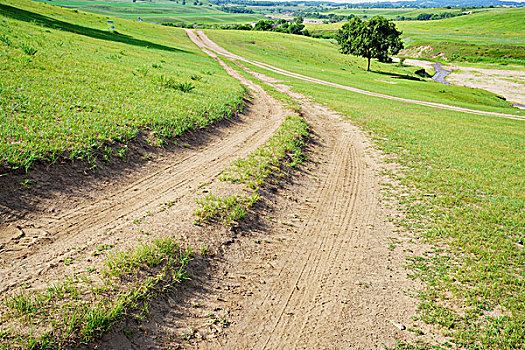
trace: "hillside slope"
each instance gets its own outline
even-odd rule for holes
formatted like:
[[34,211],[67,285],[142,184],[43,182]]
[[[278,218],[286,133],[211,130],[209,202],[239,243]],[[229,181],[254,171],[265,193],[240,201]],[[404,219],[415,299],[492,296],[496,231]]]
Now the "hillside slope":
[[[145,22],[164,23],[168,22],[208,24],[209,23],[236,23],[253,22],[263,17],[258,14],[236,13],[232,13],[221,11],[220,7],[212,4],[206,0],[198,1],[191,0],[185,1],[156,0],[133,2],[124,0],[114,0],[110,1],[102,0],[81,1],[61,0],[54,0],[53,4],[67,8],[71,8],[104,15],[113,16],[125,19],[136,20],[140,18]],[[35,0],[44,2],[47,0]]]
[[413,21],[397,22],[396,24],[404,33],[405,43],[407,47],[420,46],[431,46],[434,51],[426,56],[442,52],[447,58],[454,60],[464,60],[474,62],[482,61],[502,63],[525,64],[525,15],[525,8],[514,8],[510,9],[498,9],[487,12],[474,13],[470,15],[435,21]]
[[[151,142],[161,143],[190,129],[204,127],[214,120],[228,116],[241,106],[244,91],[240,84],[226,74],[221,67],[194,47],[182,30],[100,16],[24,0],[0,0],[0,63],[2,67],[0,83],[0,165],[9,168],[28,167],[36,160],[54,161],[61,157],[92,160],[96,152],[108,160],[113,154],[122,155],[125,150],[125,144],[141,132],[145,133]],[[115,31],[107,30],[114,25]]]

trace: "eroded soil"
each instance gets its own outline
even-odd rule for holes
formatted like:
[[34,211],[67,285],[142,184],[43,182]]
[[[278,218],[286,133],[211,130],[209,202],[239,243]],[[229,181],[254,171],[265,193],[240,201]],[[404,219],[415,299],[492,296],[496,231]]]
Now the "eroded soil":
[[[87,347],[103,349],[157,349],[190,348],[217,349],[378,349],[401,341],[422,340],[433,342],[432,331],[413,319],[418,301],[408,295],[422,287],[408,277],[403,265],[407,256],[424,248],[410,233],[402,231],[392,223],[403,217],[382,191],[399,186],[382,172],[395,170],[374,147],[368,136],[341,116],[294,93],[282,82],[257,74],[256,78],[289,94],[300,103],[303,116],[312,128],[311,140],[306,150],[309,160],[297,169],[287,169],[288,176],[272,180],[261,192],[262,198],[246,222],[229,227],[217,225],[194,226],[195,199],[222,186],[217,175],[234,159],[245,156],[264,143],[279,126],[288,111],[262,89],[224,66],[251,90],[252,101],[245,114],[217,127],[186,147],[165,150],[140,166],[127,169],[118,176],[95,178],[76,188],[48,190],[43,197],[18,203],[14,196],[1,203],[7,220],[0,228],[2,251],[0,291],[5,295],[23,283],[36,287],[70,273],[100,264],[107,253],[96,248],[101,245],[111,245],[113,250],[130,248],[142,241],[170,234],[186,245],[207,250],[206,255],[199,254],[190,265],[191,280],[172,295],[151,303],[149,317],[141,322],[131,319],[124,321],[100,341]],[[204,35],[189,33],[190,38],[205,50]],[[425,334],[418,337],[407,328],[423,329]]]

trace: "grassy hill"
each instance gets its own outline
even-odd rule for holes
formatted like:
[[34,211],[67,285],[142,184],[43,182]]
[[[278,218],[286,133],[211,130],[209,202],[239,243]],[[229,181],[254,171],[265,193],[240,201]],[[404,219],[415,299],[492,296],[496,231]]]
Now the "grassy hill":
[[[283,80],[296,91],[341,113],[347,119],[371,132],[377,144],[393,161],[402,165],[401,176],[392,175],[411,190],[400,198],[408,219],[396,224],[420,235],[416,241],[422,240],[432,246],[426,253],[413,256],[409,262],[411,276],[422,280],[428,287],[420,293],[419,316],[424,322],[435,325],[437,331],[449,337],[451,344],[442,348],[495,349],[522,349],[525,345],[525,271],[525,250],[516,242],[525,240],[525,125],[522,120],[510,120],[439,110],[366,96],[335,88],[305,82],[250,66],[255,71]],[[363,62],[337,54],[337,47],[318,40],[275,33],[242,33],[207,31],[210,38],[232,52],[272,64],[281,68],[332,81],[379,91],[380,86],[394,94],[426,99],[431,97],[440,102],[475,105],[484,103],[492,109],[500,106],[495,98],[474,89],[453,89],[438,84],[393,79],[394,73],[401,74],[403,69],[374,63],[376,72],[366,73],[362,70]],[[412,346],[404,344],[395,349],[432,349],[422,344]]]
[[[396,25],[402,30],[404,43],[407,48],[415,47],[419,49],[407,52],[408,57],[416,55],[426,58],[434,58],[437,54],[442,53],[450,60],[456,60],[474,62],[486,62],[508,64],[525,64],[525,22],[523,18],[525,14],[525,8],[497,8],[493,9],[476,10],[473,14],[440,20],[424,21],[397,21]],[[339,29],[343,23],[335,23],[331,24],[308,24],[306,28],[312,31],[324,31],[333,32]],[[397,10],[369,9],[370,13],[391,17],[398,14]],[[421,46],[427,46],[433,49],[419,50]],[[419,12],[424,10],[409,10]],[[429,8],[427,12],[431,12]]]
[[466,88],[455,86],[446,86],[419,79],[412,73],[418,68],[410,67],[401,67],[395,64],[387,64],[374,61],[371,66],[372,72],[366,72],[366,59],[349,55],[340,54],[337,45],[328,41],[300,36],[276,33],[251,31],[247,32],[237,31],[207,31],[212,39],[217,40],[219,44],[229,47],[235,52],[248,58],[265,62],[287,70],[325,80],[371,91],[407,98],[414,98],[434,102],[448,103],[454,105],[471,108],[479,108],[494,111],[515,113],[515,109],[510,104],[483,90]]
[[435,53],[441,52],[447,57],[453,60],[464,60],[474,62],[514,63],[525,65],[525,13],[525,8],[514,8],[510,9],[495,9],[491,11],[442,20],[422,22],[409,21],[403,22],[397,22],[397,26],[403,31],[406,45],[410,47],[427,45],[432,47]]
[[[140,16],[145,22],[166,23],[184,23],[213,24],[254,22],[263,17],[263,16],[256,14],[229,13],[221,11],[219,7],[210,3],[207,0],[199,1],[195,4],[195,0],[187,0],[183,6],[183,0],[170,1],[166,0],[141,1],[135,2],[124,0],[112,0],[108,1],[104,0],[78,1],[64,0],[52,0],[54,5],[81,10],[94,13],[122,18],[132,20],[137,20]],[[35,0],[37,1],[46,2],[46,0]]]
[[[216,63],[198,50],[187,38],[183,30],[96,15],[25,0],[0,0],[0,64],[1,68],[0,93],[0,165],[10,168],[27,167],[37,160],[55,161],[60,157],[91,160],[97,153],[107,159],[114,154],[122,155],[126,143],[140,133],[146,133],[152,142],[161,143],[190,129],[204,127],[214,120],[228,116],[241,105],[244,89]],[[108,31],[109,19],[114,20],[115,32]]]

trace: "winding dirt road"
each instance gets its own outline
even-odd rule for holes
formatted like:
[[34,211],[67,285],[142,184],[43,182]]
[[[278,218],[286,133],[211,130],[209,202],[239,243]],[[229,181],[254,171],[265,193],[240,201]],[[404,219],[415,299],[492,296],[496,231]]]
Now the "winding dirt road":
[[[99,184],[100,195],[71,204],[66,195],[58,193],[47,201],[57,203],[54,215],[43,210],[1,225],[0,293],[5,294],[23,283],[37,287],[68,273],[81,271],[101,263],[104,256],[96,247],[109,246],[119,250],[133,246],[144,239],[170,234],[190,246],[206,245],[210,250],[212,267],[194,278],[198,282],[188,297],[173,305],[168,301],[153,305],[150,318],[146,322],[132,325],[133,333],[117,329],[96,345],[100,349],[164,349],[173,347],[223,349],[375,349],[393,345],[397,340],[410,341],[417,337],[405,327],[417,327],[425,330],[426,335],[417,339],[432,341],[424,325],[412,320],[417,304],[407,293],[421,288],[416,282],[407,278],[403,265],[407,252],[402,248],[412,237],[400,234],[391,222],[402,215],[388,205],[381,193],[382,187],[394,185],[388,177],[380,175],[382,170],[391,169],[364,133],[334,112],[290,91],[281,83],[274,85],[300,102],[302,115],[312,127],[312,141],[309,152],[310,161],[288,181],[267,188],[266,206],[260,207],[258,227],[238,228],[226,233],[224,228],[194,227],[192,214],[196,198],[217,186],[219,172],[237,158],[245,156],[263,144],[277,130],[288,111],[259,86],[245,79],[218,59],[212,51],[225,53],[202,34],[188,31],[188,36],[252,91],[253,101],[246,114],[227,126],[220,127],[197,146],[163,156],[123,178]],[[255,77],[271,85],[276,80],[257,73]]]
[[502,113],[477,110],[455,106],[438,103],[417,100],[398,97],[373,92],[344,85],[330,82],[296,73],[291,72],[265,63],[248,59],[230,52],[219,46],[208,38],[202,31],[194,31],[186,29],[188,36],[202,49],[216,53],[228,58],[248,63],[260,68],[286,76],[314,83],[337,88],[360,94],[391,100],[435,108],[455,111],[472,114],[483,115],[519,120],[525,120],[525,116],[519,116]]
[[[255,92],[249,113],[212,137],[202,146],[179,153],[166,155],[150,166],[140,170],[121,180],[98,185],[102,190],[100,196],[77,203],[71,203],[68,195],[57,193],[48,200],[48,205],[54,205],[55,215],[44,211],[31,213],[31,219],[19,219],[6,224],[0,223],[0,276],[0,294],[24,283],[36,286],[54,279],[73,269],[79,270],[96,264],[97,258],[89,256],[98,245],[115,245],[121,249],[136,243],[138,226],[137,221],[158,212],[163,202],[177,203],[178,213],[167,219],[176,224],[169,227],[170,232],[178,230],[182,224],[191,226],[194,201],[187,198],[203,183],[209,182],[217,176],[219,172],[236,159],[247,155],[263,144],[273,133],[284,119],[285,111],[277,102],[265,93],[262,88],[246,80],[228,68],[229,72]],[[3,195],[0,204],[4,208],[8,207],[3,201],[8,199]],[[70,267],[64,261],[76,261]]]
[[[301,113],[313,129],[309,153],[310,162],[288,180],[263,190],[265,205],[257,209],[258,220],[235,232],[238,237],[219,250],[221,258],[217,259],[212,270],[198,276],[189,300],[155,304],[152,308],[150,322],[133,329],[133,336],[125,336],[120,332],[114,332],[101,343],[101,348],[122,349],[167,348],[173,345],[174,339],[185,339],[177,345],[182,349],[377,349],[394,345],[396,341],[414,341],[416,337],[407,327],[423,329],[425,334],[416,339],[433,342],[432,332],[423,323],[413,320],[418,302],[407,295],[422,286],[408,278],[403,267],[407,253],[403,248],[412,238],[407,234],[401,234],[391,222],[402,215],[391,207],[381,192],[382,188],[395,185],[388,176],[380,175],[381,171],[390,168],[364,133],[334,112],[290,91],[288,87],[272,78],[244,69],[257,79],[287,93],[301,104]],[[213,57],[218,57],[206,48],[198,36],[188,30],[188,36]],[[409,250],[416,250],[422,247],[411,245]]]

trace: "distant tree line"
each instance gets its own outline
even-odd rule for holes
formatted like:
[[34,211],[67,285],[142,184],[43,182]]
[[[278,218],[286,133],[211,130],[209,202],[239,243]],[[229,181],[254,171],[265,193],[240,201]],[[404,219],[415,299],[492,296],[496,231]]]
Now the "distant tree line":
[[220,26],[219,29],[243,30],[266,31],[270,31],[277,32],[300,35],[308,36],[310,35],[308,31],[303,23],[303,17],[297,17],[292,20],[280,19],[271,20],[273,19],[265,19],[259,20],[252,28],[252,25],[248,24],[228,25]]
[[281,19],[262,19],[255,23],[255,25],[247,24],[219,25],[199,25],[195,23],[169,22],[162,23],[162,25],[166,26],[186,28],[197,28],[224,29],[224,30],[269,31],[300,35],[310,36],[310,34],[303,23],[303,17],[298,17],[291,20]]
[[331,13],[329,14],[325,14],[317,12],[309,12],[306,11],[302,12],[296,12],[295,14],[296,16],[300,16],[306,18],[321,19],[326,20],[330,23],[334,23],[338,22],[347,21],[353,18],[354,16],[353,14],[347,15],[340,15]]
[[221,11],[231,13],[242,13],[251,14],[256,13],[251,9],[246,7],[240,6],[224,6],[224,5],[220,7],[220,9]]
[[438,14],[432,13],[422,13],[417,16],[418,17],[412,17],[398,16],[393,20],[400,21],[410,21],[415,20],[419,21],[436,20],[449,18],[466,15],[464,14],[466,13],[459,13],[443,12]]
[[210,3],[217,5],[225,5],[229,4],[255,6],[267,7],[272,6],[281,6],[292,7],[296,7],[299,5],[295,2],[290,2],[268,1],[260,1],[240,0],[210,0]]

